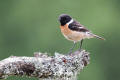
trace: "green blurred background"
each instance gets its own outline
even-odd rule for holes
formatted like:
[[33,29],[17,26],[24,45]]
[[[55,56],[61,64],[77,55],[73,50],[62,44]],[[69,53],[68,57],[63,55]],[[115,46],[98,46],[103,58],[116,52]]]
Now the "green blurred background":
[[[39,51],[43,52],[47,52],[50,54],[48,55],[53,55],[56,51],[64,54],[68,52],[69,48],[71,48],[71,47],[73,43],[69,41],[66,40],[61,33],[59,27],[58,16],[63,13],[69,14],[70,15],[75,19],[79,21],[83,24],[94,33],[95,33],[102,36],[107,40],[105,41],[98,40],[96,39],[84,40],[83,47],[83,49],[85,49],[91,53],[91,58],[90,62],[91,62],[78,76],[78,80],[120,80],[120,48],[120,0],[0,0],[0,60],[1,60],[8,57],[12,55],[19,56],[33,56],[33,53]],[[24,78],[11,76],[6,80],[39,80],[35,78],[22,77]],[[80,44],[78,44],[75,49],[77,49],[79,45]]]

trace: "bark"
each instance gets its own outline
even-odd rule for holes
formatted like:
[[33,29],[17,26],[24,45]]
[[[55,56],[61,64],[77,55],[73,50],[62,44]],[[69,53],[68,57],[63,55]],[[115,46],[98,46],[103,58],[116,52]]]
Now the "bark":
[[15,56],[11,56],[1,61],[0,62],[0,79],[4,79],[8,77],[9,76],[14,75],[21,76],[25,75],[31,77],[36,77],[40,79],[47,80],[77,80],[77,74],[79,74],[82,69],[89,64],[89,52],[84,51],[86,50],[82,50],[80,51],[76,51],[70,54],[64,55],[59,53],[55,53],[55,56],[49,56],[46,54],[38,52],[34,54],[34,57],[24,57],[26,56],[19,57]]

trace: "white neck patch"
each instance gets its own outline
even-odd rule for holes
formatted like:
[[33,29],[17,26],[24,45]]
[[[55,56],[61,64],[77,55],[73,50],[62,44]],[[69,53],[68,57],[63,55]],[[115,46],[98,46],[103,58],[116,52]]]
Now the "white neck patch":
[[73,19],[72,19],[66,24],[68,25],[72,23],[73,21]]

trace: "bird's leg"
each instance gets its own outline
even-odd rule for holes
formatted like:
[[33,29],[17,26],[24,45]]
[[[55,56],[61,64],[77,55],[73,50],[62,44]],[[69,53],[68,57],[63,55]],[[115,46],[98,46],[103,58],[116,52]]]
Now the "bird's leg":
[[74,43],[68,54],[72,53],[72,51],[76,44],[76,42],[74,42]]
[[79,52],[80,51],[81,51],[83,40],[83,38],[80,42]]

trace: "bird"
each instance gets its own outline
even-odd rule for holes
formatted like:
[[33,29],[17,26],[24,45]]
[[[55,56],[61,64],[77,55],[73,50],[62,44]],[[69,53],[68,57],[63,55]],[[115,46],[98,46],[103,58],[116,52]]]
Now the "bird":
[[97,35],[92,33],[91,31],[84,27],[84,25],[80,24],[81,23],[73,19],[70,15],[66,14],[61,14],[58,18],[59,23],[60,21],[60,26],[61,32],[66,39],[72,41],[73,41],[74,45],[73,43],[72,49],[71,47],[69,53],[72,53],[72,51],[74,48],[77,42],[81,42],[80,43],[79,51],[81,51],[82,45],[84,39],[97,38],[102,40],[106,40],[105,39]]

